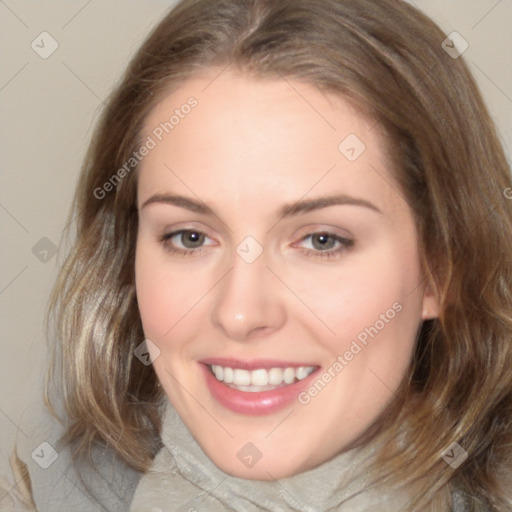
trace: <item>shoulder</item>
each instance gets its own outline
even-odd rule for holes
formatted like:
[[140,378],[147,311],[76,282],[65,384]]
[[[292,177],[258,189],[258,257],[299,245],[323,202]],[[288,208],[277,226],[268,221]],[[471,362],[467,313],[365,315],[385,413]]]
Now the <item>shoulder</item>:
[[41,403],[36,405],[21,423],[11,461],[12,473],[6,483],[9,488],[6,500],[11,500],[11,510],[47,512],[68,512],[72,510],[102,510],[113,512],[128,510],[141,475],[121,461],[113,452],[98,446],[91,452],[90,462],[83,462],[79,464],[73,459],[69,445],[62,445],[60,440],[64,431],[62,426]]

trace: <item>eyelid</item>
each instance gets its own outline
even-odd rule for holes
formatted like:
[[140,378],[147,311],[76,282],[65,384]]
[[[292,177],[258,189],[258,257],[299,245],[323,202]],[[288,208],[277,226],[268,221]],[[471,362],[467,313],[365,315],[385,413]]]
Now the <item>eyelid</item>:
[[[180,229],[166,233],[163,236],[162,234],[162,238],[165,242],[170,240],[176,236],[181,235],[184,233],[197,233],[204,236],[206,239],[213,240],[213,238],[209,237],[208,234],[199,230],[193,229]],[[205,246],[216,245],[214,244],[208,243],[203,245],[203,247]],[[191,251],[194,249],[187,249]]]
[[184,228],[179,228],[171,230],[166,230],[160,237],[167,240],[179,234],[190,232],[197,233],[203,235],[207,238],[213,240],[213,237],[209,236],[208,232],[204,230],[193,228],[188,227]]
[[[352,250],[355,244],[355,240],[353,236],[347,237],[348,236],[343,236],[337,233],[332,229],[316,229],[310,228],[304,235],[300,236],[298,242],[293,242],[292,247],[296,248],[305,255],[321,260],[332,259],[337,259],[343,255],[347,251]],[[299,247],[306,240],[316,235],[320,235],[323,234],[333,238],[338,246],[332,249],[320,250],[311,248]]]
[[185,231],[192,231],[197,232],[203,234],[209,238],[216,239],[215,231],[208,226],[201,222],[191,221],[178,222],[171,224],[163,224],[157,228],[162,235],[163,236],[174,234]]
[[355,235],[351,233],[348,229],[344,229],[327,224],[309,224],[298,229],[293,236],[294,239],[302,239],[309,235],[324,233],[332,236],[338,238],[346,240],[355,240]]
[[[201,254],[210,247],[218,244],[214,238],[208,234],[208,230],[195,228],[189,224],[181,227],[176,225],[173,229],[169,228],[165,230],[157,237],[157,241],[163,246],[164,250],[172,254],[182,256],[197,256]],[[205,236],[205,238],[213,241],[215,243],[207,243],[196,248],[189,248],[179,247],[171,244],[171,238],[187,232],[194,232]]]

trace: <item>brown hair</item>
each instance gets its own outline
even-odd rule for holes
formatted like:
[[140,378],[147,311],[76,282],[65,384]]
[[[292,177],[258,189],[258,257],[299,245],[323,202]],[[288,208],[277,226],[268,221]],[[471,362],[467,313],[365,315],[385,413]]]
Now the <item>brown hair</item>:
[[[400,186],[416,218],[425,278],[440,297],[440,318],[423,322],[411,368],[398,397],[379,421],[384,446],[374,471],[384,483],[415,483],[419,490],[411,510],[449,506],[454,489],[467,498],[468,510],[510,510],[512,465],[512,202],[504,196],[511,185],[509,169],[493,123],[463,59],[450,57],[440,45],[446,37],[430,19],[401,0],[184,0],[159,23],[136,54],[109,101],[95,133],[82,170],[71,217],[76,217],[76,240],[58,278],[51,301],[48,322],[55,325],[54,367],[49,382],[55,377],[62,391],[68,425],[66,440],[75,444],[77,454],[86,453],[97,440],[113,448],[131,467],[145,471],[160,446],[160,407],[165,398],[153,370],[134,357],[134,350],[144,339],[134,286],[134,259],[137,228],[136,169],[120,180],[114,190],[99,198],[94,192],[103,186],[140,146],[140,130],[149,112],[164,96],[201,71],[216,66],[220,71],[229,65],[253,76],[299,80],[345,98],[383,127],[390,140],[388,151]],[[457,442],[470,454],[467,460],[454,470],[440,456],[452,442]],[[407,424],[405,444],[399,434]]]

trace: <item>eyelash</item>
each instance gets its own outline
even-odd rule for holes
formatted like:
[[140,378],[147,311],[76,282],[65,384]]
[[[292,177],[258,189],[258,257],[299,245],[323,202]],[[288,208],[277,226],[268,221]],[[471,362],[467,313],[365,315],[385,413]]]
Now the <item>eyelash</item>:
[[301,248],[303,253],[307,255],[313,255],[313,257],[323,258],[327,259],[339,257],[342,253],[350,249],[354,246],[354,241],[346,238],[341,237],[335,234],[325,231],[318,231],[309,234],[303,237],[300,241],[301,244],[306,240],[311,238],[316,235],[323,235],[329,237],[334,240],[338,244],[338,248],[329,250],[322,251],[313,249],[307,249]]
[[[307,255],[313,255],[313,257],[330,259],[337,257],[342,253],[354,246],[354,241],[325,231],[316,231],[305,236],[299,241],[301,243],[308,239],[310,239],[315,235],[323,235],[331,238],[340,245],[335,249],[322,251],[311,249],[306,249],[302,248],[302,252]],[[186,233],[195,233],[199,235],[203,235],[207,238],[209,238],[207,234],[199,230],[187,229],[183,229],[164,234],[159,237],[159,242],[164,246],[165,250],[173,254],[179,255],[183,257],[200,255],[204,246],[202,246],[196,249],[183,249],[175,247],[168,242],[177,235],[182,235]]]
[[164,246],[165,250],[169,252],[183,257],[190,256],[196,256],[201,254],[204,246],[197,249],[183,249],[175,247],[169,243],[172,238],[178,235],[182,235],[186,233],[195,233],[199,235],[203,235],[207,238],[209,238],[207,234],[199,230],[189,229],[182,229],[167,233],[166,233],[159,237],[159,242]]

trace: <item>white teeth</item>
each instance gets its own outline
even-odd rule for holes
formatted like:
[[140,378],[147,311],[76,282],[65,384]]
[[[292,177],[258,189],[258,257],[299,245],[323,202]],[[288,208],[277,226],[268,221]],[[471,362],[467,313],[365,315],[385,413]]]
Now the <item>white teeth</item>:
[[243,369],[234,369],[217,365],[211,365],[211,368],[217,380],[246,391],[261,391],[274,388],[283,384],[288,385],[305,378],[313,372],[315,367],[311,366],[294,368],[290,367],[284,368],[258,369],[251,371]]
[[235,369],[234,372],[233,380],[233,384],[242,386],[246,386],[251,385],[251,374],[252,373],[247,370],[241,369]]
[[234,373],[232,368],[226,367],[224,369],[224,379],[223,379],[225,383],[233,383]]
[[223,377],[224,373],[223,367],[219,366],[214,366],[216,367],[212,367],[216,377],[219,381],[223,381]]
[[268,383],[274,385],[278,385],[282,383],[283,379],[283,370],[280,368],[273,368],[268,371]]
[[299,380],[301,380],[303,379],[309,375],[307,367],[298,367],[296,371],[296,375]]
[[295,379],[295,370],[292,368],[286,368],[283,373],[283,379],[286,384],[291,384]]
[[253,370],[251,373],[251,384],[257,386],[264,386],[268,385],[269,381],[269,379],[268,372],[264,369],[259,369],[257,370]]

